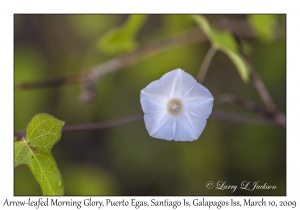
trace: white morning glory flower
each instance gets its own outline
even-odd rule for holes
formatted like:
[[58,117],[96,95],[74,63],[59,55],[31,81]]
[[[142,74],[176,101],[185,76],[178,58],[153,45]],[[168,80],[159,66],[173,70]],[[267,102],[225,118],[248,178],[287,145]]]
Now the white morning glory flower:
[[199,83],[189,74],[178,68],[167,73],[158,80],[152,82],[141,91],[140,98],[141,103],[144,114],[144,121],[149,135],[155,138],[179,141],[192,141],[198,139],[206,125],[206,121],[212,111],[213,101],[214,99],[209,90]]

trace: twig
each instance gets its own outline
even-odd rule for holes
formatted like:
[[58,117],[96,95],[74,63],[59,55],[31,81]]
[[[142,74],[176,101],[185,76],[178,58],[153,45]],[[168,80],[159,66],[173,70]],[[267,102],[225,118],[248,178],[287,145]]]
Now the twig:
[[197,77],[196,77],[199,82],[202,83],[203,83],[205,77],[208,69],[213,57],[217,51],[217,48],[213,46],[211,46],[211,47],[206,54],[201,66],[198,73]]
[[254,86],[256,89],[259,95],[266,107],[270,113],[275,113],[277,110],[276,106],[274,102],[264,84],[256,71],[252,68],[251,71],[250,76]]
[[204,36],[203,32],[196,28],[194,28],[189,30],[171,37],[165,38],[162,39],[149,44],[131,53],[125,54],[103,64],[98,65],[94,67],[87,71],[85,75],[82,77],[83,91],[81,94],[80,98],[83,103],[87,103],[91,101],[96,94],[91,93],[91,90],[97,89],[92,87],[96,85],[98,79],[108,74],[114,72],[121,70],[125,67],[150,56],[152,56],[163,51],[174,48],[184,46],[195,43],[207,40],[206,36]]
[[245,100],[238,97],[234,95],[225,93],[227,94],[223,94],[216,97],[216,103],[221,103],[228,102],[233,103],[237,105],[241,106],[250,111],[252,111],[260,114],[265,117],[270,118],[268,110],[262,106],[260,106],[256,104],[251,101]]
[[234,35],[239,46],[240,50],[241,53],[251,68],[250,75],[251,80],[261,99],[265,105],[271,118],[273,118],[276,122],[277,123],[283,126],[286,126],[286,118],[285,114],[284,114],[278,110],[271,96],[265,86],[259,75],[253,66],[254,66],[250,58],[245,52],[240,40],[238,36],[234,33]]
[[[75,125],[67,125],[63,127],[62,131],[63,133],[68,132],[75,132],[84,131],[99,130],[114,127],[132,123],[142,121],[143,117],[143,114],[139,114],[131,116],[117,119],[107,121]],[[235,113],[231,112],[219,111],[213,111],[210,117],[217,120],[233,122],[242,123],[256,124],[267,125],[271,125],[275,123],[270,120],[266,119],[257,116],[246,114]],[[25,134],[25,130],[14,131],[14,136],[18,139],[20,139],[25,138],[26,132]]]
[[257,72],[253,69],[252,69],[250,74],[252,82],[253,82],[254,86],[256,89],[266,107],[271,118],[273,118],[275,122],[283,126],[286,126],[286,115],[279,110],[277,109],[276,105],[273,100],[271,96],[267,90],[264,84],[260,78]]
[[277,125],[271,120],[269,120],[258,116],[247,114],[236,113],[232,112],[218,111],[213,111],[210,117],[214,119],[224,121],[238,123],[250,124],[261,125]]
[[[138,115],[131,116],[107,121],[91,123],[86,124],[72,125],[67,125],[62,128],[62,132],[75,132],[84,131],[97,130],[109,128],[131,123],[137,122],[143,119],[143,115],[142,114],[138,114]],[[16,136],[18,140],[19,139],[25,138],[25,130],[19,130],[21,131],[16,131],[14,132],[14,136]]]
[[[141,59],[155,54],[175,47],[179,47],[207,40],[202,31],[199,27],[195,27],[184,32],[177,34],[173,36],[161,39],[162,40],[155,41],[131,53],[117,57],[105,63],[96,66],[90,69],[98,77],[118,70]],[[58,86],[65,84],[69,84],[80,83],[80,76],[86,76],[84,71],[83,73],[77,73],[72,75],[50,80],[36,82],[20,83],[15,84],[15,90],[21,90],[34,88],[38,88]],[[226,25],[216,26],[216,28],[222,28],[224,31],[224,27],[228,29],[232,29],[239,36],[245,38],[253,38],[256,36],[252,33],[248,33],[251,31],[251,27],[244,21],[237,24],[235,22],[227,21]],[[93,76],[92,72],[89,76]],[[135,59],[134,56],[138,56]],[[126,59],[130,59],[127,62]]]
[[17,83],[14,85],[15,91],[27,89],[41,88],[52,87],[57,87],[66,84],[72,84],[79,83],[80,79],[80,77],[77,73],[76,75],[72,75],[64,77],[52,79],[50,80],[33,82],[23,83]]
[[133,52],[123,55],[117,57],[104,63],[97,65],[91,68],[86,72],[75,73],[75,74],[59,78],[44,81],[23,83],[16,83],[14,86],[16,90],[21,90],[34,88],[38,88],[58,86],[65,84],[71,84],[83,82],[84,83],[88,83],[92,81],[96,81],[100,77],[113,72],[120,70],[126,66],[130,65],[143,59],[169,49],[188,45],[199,42],[203,42],[207,39],[199,28],[196,27],[173,36],[160,39],[140,48]]
[[142,120],[143,119],[143,115],[142,114],[138,114],[138,115],[131,116],[123,118],[116,119],[102,122],[91,123],[87,124],[73,125],[65,126],[62,130],[62,132],[68,132],[83,131],[96,130],[114,127],[131,123],[137,122]]
[[247,109],[250,111],[252,111],[258,113],[263,117],[269,122],[272,122],[282,126],[285,126],[285,115],[278,111],[277,111],[275,115],[273,114],[275,113],[270,113],[268,109],[262,106],[257,105],[250,101],[245,100],[231,94],[224,94],[217,97],[216,98],[216,102],[219,103],[229,102],[234,103]]

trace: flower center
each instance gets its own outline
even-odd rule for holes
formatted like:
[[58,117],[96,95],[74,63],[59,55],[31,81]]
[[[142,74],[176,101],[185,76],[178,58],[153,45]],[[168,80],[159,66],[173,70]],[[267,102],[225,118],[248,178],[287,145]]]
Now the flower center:
[[175,115],[179,114],[181,112],[182,108],[182,104],[180,100],[176,99],[172,99],[168,102],[167,107],[167,109],[170,114]]

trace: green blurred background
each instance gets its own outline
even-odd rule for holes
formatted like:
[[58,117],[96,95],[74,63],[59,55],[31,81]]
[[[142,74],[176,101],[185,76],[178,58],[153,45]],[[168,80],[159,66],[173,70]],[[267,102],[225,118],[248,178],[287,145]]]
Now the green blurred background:
[[[51,149],[63,177],[66,195],[286,195],[286,129],[276,125],[247,124],[217,120],[209,117],[205,130],[198,140],[193,142],[179,142],[159,140],[149,136],[142,121],[102,130],[86,132],[63,133],[61,140]],[[171,36],[197,26],[190,15],[148,15],[140,24],[140,28],[133,32],[136,41],[123,51],[118,49],[119,44],[125,42],[122,38],[116,37],[116,48],[106,50],[103,41],[107,34],[119,29],[129,19],[128,15],[20,15],[14,15],[14,75],[15,83],[41,81],[85,71],[93,66],[161,38]],[[79,84],[23,90],[16,90],[14,96],[14,130],[24,129],[35,114],[45,112],[50,114],[63,121],[68,125],[102,121],[138,114],[142,112],[140,104],[140,90],[152,81],[157,79],[170,70],[181,68],[195,77],[210,45],[208,41],[167,50],[142,60],[119,71],[104,76],[97,85],[97,99],[89,104],[82,104],[78,99],[81,88]],[[285,35],[286,15],[205,15],[211,24],[241,23],[241,30],[252,27],[254,35],[242,37],[243,43],[257,71],[274,100],[280,111],[286,113],[286,39]],[[225,54],[217,51],[209,68],[204,84],[214,96],[229,93],[258,104],[263,105],[252,83],[244,83],[234,65]],[[41,195],[41,190],[27,166],[15,167],[14,178],[14,195]],[[236,190],[233,194],[230,190],[206,189],[206,182],[226,181],[226,185],[239,185],[245,180],[253,182],[260,181],[261,186],[265,183],[277,186],[276,190]],[[213,110],[219,110],[254,114],[232,103],[215,104]]]

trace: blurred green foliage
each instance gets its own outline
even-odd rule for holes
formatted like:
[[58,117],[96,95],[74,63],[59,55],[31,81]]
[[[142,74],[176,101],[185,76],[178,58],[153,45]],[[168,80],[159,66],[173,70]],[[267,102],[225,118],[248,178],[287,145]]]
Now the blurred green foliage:
[[248,15],[248,19],[254,31],[260,40],[265,42],[269,42],[273,40],[277,36],[276,31],[277,19],[278,15],[270,14],[250,14],[252,15]]
[[102,36],[101,37],[98,43],[99,49],[106,53],[111,54],[115,54],[124,52],[128,52],[134,50],[137,46],[137,44],[135,40],[135,37],[139,30],[143,25],[147,17],[147,15],[130,15],[128,19],[122,26],[113,28],[107,32]]
[[213,47],[223,52],[229,57],[236,67],[236,68],[240,74],[242,79],[247,82],[249,79],[249,73],[250,69],[238,51],[238,45],[232,33],[228,31],[224,31],[224,32],[218,30],[210,26],[206,19],[203,16],[199,15],[192,15],[193,18],[202,29],[208,38],[211,42],[212,46]]
[[[52,152],[63,177],[66,195],[286,195],[286,128],[275,126],[236,123],[209,118],[205,130],[198,140],[193,142],[171,142],[152,138],[148,135],[143,122],[139,122],[97,131],[85,132],[63,133],[61,140],[53,147]],[[182,47],[167,50],[138,62],[101,78],[97,86],[97,98],[92,104],[82,105],[78,99],[81,88],[78,84],[53,87],[16,91],[14,97],[14,130],[24,129],[31,118],[37,113],[46,112],[66,122],[66,125],[103,121],[137,114],[142,112],[139,101],[141,89],[167,72],[176,68],[181,68],[192,75],[196,76],[205,55],[211,45],[210,40]],[[98,50],[100,40],[113,30],[118,30],[130,19],[128,15],[15,15],[15,73],[15,83],[39,81],[85,71],[91,67],[114,58],[114,54],[121,54],[118,50],[109,54]],[[279,109],[285,113],[286,105],[286,60],[285,15],[275,15],[276,31],[280,33],[267,43],[261,40],[258,35],[241,38],[255,67]],[[236,69],[236,65],[223,53],[217,53],[212,60],[204,84],[214,96],[229,93],[262,105],[258,94],[250,83],[244,83]],[[139,26],[132,39],[141,46],[163,37],[176,34],[198,26],[190,15],[150,15]],[[36,195],[42,193],[27,169],[22,166],[15,169],[15,195]],[[205,184],[209,181],[217,182],[223,180],[229,185],[237,185],[246,180],[253,182],[258,181],[262,184],[277,185],[277,190],[256,190],[252,191],[238,190],[232,193],[228,190],[206,189]],[[245,15],[205,15],[209,23],[220,20],[244,22],[245,28],[251,20]],[[213,110],[220,110],[252,114],[243,108],[231,103],[215,104]],[[275,30],[268,28],[273,32],[267,32],[274,34]]]

